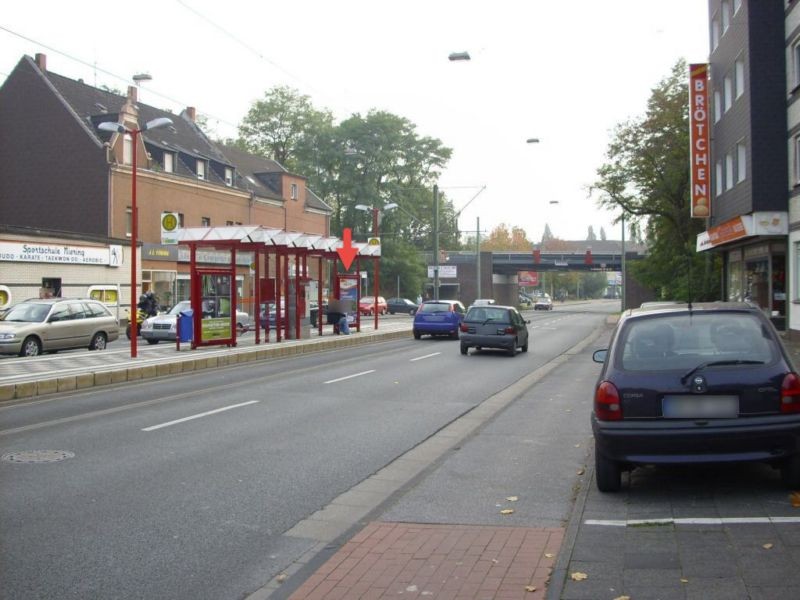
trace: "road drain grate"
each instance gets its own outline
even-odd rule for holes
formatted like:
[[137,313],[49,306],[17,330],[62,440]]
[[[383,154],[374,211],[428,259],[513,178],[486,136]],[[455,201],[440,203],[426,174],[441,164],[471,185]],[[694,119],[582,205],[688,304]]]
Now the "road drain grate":
[[50,463],[57,462],[76,456],[72,452],[60,450],[35,450],[33,451],[26,451],[7,453],[0,456],[1,461],[14,463]]

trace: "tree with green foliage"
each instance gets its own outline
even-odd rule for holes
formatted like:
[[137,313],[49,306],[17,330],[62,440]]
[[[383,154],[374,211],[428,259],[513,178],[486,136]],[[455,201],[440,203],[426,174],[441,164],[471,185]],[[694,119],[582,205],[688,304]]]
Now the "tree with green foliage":
[[690,217],[689,203],[690,185],[688,73],[686,64],[682,59],[673,67],[672,72],[653,89],[644,116],[618,125],[607,150],[607,162],[598,169],[598,179],[592,188],[600,193],[598,202],[601,207],[621,213],[631,234],[630,239],[642,238],[649,250],[646,259],[629,263],[630,271],[640,283],[657,291],[662,298],[678,300],[711,300],[719,298],[720,266],[719,257],[708,253],[698,254],[695,249],[696,237],[704,228],[704,221]]

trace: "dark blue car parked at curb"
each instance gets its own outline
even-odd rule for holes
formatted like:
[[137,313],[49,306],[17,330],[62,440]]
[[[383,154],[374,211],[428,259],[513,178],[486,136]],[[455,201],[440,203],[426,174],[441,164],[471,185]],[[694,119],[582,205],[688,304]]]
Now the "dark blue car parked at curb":
[[767,463],[780,470],[783,481],[791,490],[800,488],[800,380],[772,323],[760,308],[750,303],[714,303],[671,305],[627,311],[619,320],[608,348],[594,352],[594,361],[604,363],[596,385],[591,420],[595,442],[596,481],[599,491],[612,492],[621,488],[621,473],[641,465],[708,464],[756,461]]
[[465,306],[458,300],[439,300],[437,301],[426,301],[421,304],[415,313],[413,325],[413,334],[415,339],[420,339],[422,335],[446,335],[453,339],[459,339],[459,327],[466,311]]

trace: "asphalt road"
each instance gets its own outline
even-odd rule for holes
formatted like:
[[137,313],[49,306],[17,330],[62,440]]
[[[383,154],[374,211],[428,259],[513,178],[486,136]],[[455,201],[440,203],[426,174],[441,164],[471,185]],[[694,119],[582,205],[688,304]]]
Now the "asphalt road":
[[[557,309],[551,313],[528,313],[533,342],[530,351],[512,359],[497,351],[461,357],[457,342],[440,339],[405,340],[224,369],[7,405],[0,408],[0,452],[40,461],[57,456],[36,451],[65,451],[67,458],[54,462],[0,462],[0,582],[0,598],[239,598],[259,588],[314,545],[314,540],[282,535],[287,530],[497,392],[586,338],[615,307],[611,302],[593,313]],[[562,520],[569,503],[569,490],[558,489],[553,496],[553,520]],[[537,426],[556,436],[565,421],[557,409]],[[496,444],[489,455],[469,460],[486,465],[504,460],[502,444]]]

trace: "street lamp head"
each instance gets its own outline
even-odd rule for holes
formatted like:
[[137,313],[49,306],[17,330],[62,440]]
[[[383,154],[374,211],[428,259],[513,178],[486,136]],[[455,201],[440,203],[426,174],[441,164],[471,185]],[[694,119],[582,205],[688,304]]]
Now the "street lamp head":
[[134,82],[138,84],[144,81],[150,81],[153,79],[151,75],[147,73],[137,73],[139,74],[134,74],[132,78]]
[[540,140],[537,138],[530,138],[528,139],[527,139],[526,143],[530,144],[539,143]]
[[385,212],[393,209],[398,208],[399,205],[396,203],[389,203],[384,205],[382,210]]
[[550,199],[549,204],[554,205],[559,204],[559,201],[557,200],[551,200]]
[[358,204],[354,206],[355,209],[364,211],[368,211],[372,210],[372,207],[366,205],[360,204]]
[[124,133],[128,132],[127,128],[123,125],[119,123],[115,122],[107,121],[108,122],[103,122],[98,125],[99,130],[112,132],[119,133]]
[[448,58],[451,61],[468,61],[472,59],[467,51],[462,52],[454,52],[449,55]]
[[166,117],[161,117],[152,120],[146,123],[140,130],[143,131],[154,129],[161,128],[169,126],[173,124],[172,120]]

